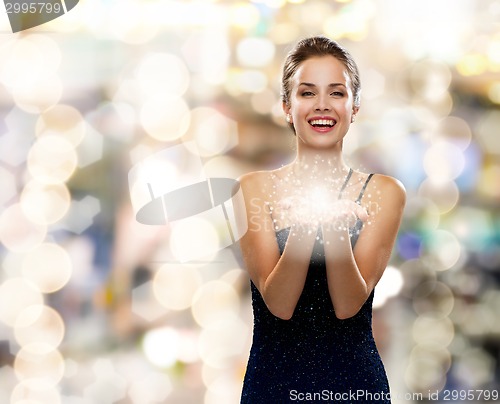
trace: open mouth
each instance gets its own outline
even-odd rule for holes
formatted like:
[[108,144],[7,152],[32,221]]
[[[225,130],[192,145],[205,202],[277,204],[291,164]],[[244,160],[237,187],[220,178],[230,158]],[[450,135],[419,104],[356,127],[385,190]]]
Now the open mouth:
[[332,119],[312,119],[314,120],[310,120],[309,123],[310,125],[316,128],[329,128],[333,127],[336,123],[336,121]]

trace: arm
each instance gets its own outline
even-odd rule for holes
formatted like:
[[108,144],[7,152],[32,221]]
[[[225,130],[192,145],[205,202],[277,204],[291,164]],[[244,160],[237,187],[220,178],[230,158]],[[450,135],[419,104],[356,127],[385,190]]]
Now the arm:
[[268,308],[273,315],[285,320],[291,318],[303,289],[316,236],[316,231],[308,231],[307,226],[296,226],[290,232],[283,254],[280,256],[273,222],[266,204],[266,182],[263,178],[264,173],[252,173],[241,177],[240,182],[244,195],[246,218],[248,225],[248,230],[240,240],[240,244],[245,264],[251,279],[261,294]]
[[323,235],[325,243],[325,256],[329,291],[337,317],[344,319],[354,316],[360,309],[369,296],[382,275],[388,263],[401,220],[406,198],[404,188],[398,181],[386,176],[377,175],[369,185],[369,188],[375,188],[380,191],[378,200],[371,202],[376,204],[377,208],[366,221],[353,251],[351,247],[349,235],[347,230],[336,231],[327,226],[323,226],[324,231]]

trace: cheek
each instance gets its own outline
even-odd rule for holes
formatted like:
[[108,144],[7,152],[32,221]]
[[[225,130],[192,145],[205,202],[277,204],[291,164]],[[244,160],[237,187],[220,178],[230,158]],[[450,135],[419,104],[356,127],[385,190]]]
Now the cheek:
[[305,107],[303,103],[298,103],[296,102],[292,104],[290,108],[290,114],[292,114],[292,116],[298,116],[302,115],[306,112],[307,108]]
[[339,104],[339,109],[341,109],[343,113],[351,115],[350,114],[352,113],[353,109],[353,104],[352,99],[347,99],[340,103]]

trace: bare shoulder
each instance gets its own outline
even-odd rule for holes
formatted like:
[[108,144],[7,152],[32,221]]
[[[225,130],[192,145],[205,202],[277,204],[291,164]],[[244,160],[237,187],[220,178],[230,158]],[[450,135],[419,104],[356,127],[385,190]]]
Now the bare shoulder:
[[380,198],[393,200],[395,203],[399,203],[404,205],[406,200],[406,191],[403,184],[400,181],[393,177],[381,174],[377,174],[372,177],[371,183],[371,187],[379,194]]
[[237,179],[240,184],[244,187],[246,188],[250,188],[250,189],[261,184],[264,179],[266,175],[267,171],[254,171],[242,175]]
[[266,190],[272,188],[273,182],[273,178],[275,171],[261,170],[247,173],[239,177],[238,181],[242,189],[244,194],[248,196],[260,197],[264,197],[266,194]]

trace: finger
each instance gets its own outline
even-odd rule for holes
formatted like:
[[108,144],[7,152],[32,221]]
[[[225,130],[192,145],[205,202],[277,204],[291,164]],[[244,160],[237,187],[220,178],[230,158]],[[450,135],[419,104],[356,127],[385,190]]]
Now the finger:
[[358,204],[356,211],[355,210],[356,215],[360,220],[365,221],[367,220],[369,216],[367,210],[363,207],[359,205]]
[[289,210],[292,205],[292,201],[289,199],[291,198],[285,198],[277,202],[277,207],[284,210]]

